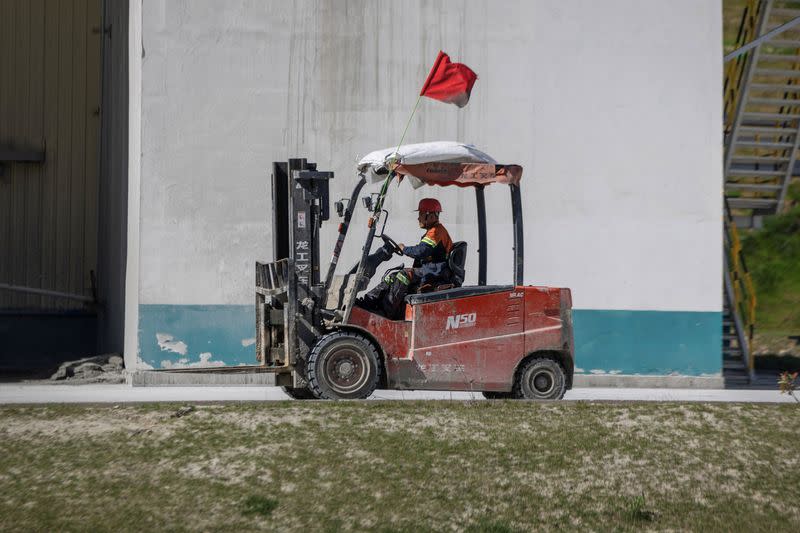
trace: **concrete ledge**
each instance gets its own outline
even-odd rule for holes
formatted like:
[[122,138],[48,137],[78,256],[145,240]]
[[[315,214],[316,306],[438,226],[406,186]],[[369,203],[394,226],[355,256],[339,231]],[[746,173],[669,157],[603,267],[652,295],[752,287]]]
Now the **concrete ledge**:
[[597,375],[575,374],[573,380],[573,387],[605,387],[628,388],[665,388],[688,389],[723,389],[725,384],[723,376],[650,376],[628,375]]
[[157,386],[226,386],[275,386],[275,375],[271,373],[201,373],[189,372],[137,371],[128,374],[128,384],[134,387]]
[[[128,374],[128,382],[132,387],[164,386],[275,386],[275,375],[271,373],[207,373],[155,371],[138,371]],[[707,377],[687,376],[648,376],[626,375],[593,375],[575,374],[573,386],[577,388],[592,387],[615,388],[663,388],[686,389],[724,389],[724,378],[720,376]]]

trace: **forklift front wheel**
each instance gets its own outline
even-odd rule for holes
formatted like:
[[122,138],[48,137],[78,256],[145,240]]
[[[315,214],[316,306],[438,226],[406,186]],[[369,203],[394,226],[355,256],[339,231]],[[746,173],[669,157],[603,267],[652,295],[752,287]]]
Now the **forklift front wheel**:
[[308,387],[318,399],[365,399],[374,392],[380,380],[380,367],[378,353],[373,344],[363,336],[349,331],[338,331],[321,337],[309,354],[307,366]]
[[519,371],[517,382],[514,388],[514,395],[520,399],[543,400],[558,400],[563,398],[566,390],[566,375],[561,365],[555,360],[544,357],[529,359]]

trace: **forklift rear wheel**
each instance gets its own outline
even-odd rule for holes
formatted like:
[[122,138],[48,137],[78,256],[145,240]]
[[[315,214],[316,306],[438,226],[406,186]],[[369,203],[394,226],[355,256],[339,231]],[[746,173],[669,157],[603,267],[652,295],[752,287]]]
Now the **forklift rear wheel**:
[[556,361],[549,358],[541,357],[532,359],[526,362],[519,372],[517,382],[514,388],[514,396],[521,399],[542,400],[557,400],[563,398],[566,390],[566,375],[561,365]]
[[282,389],[284,393],[285,393],[293,399],[297,400],[301,400],[316,399],[313,393],[306,387],[298,388],[283,386]]
[[363,336],[350,331],[339,331],[322,336],[309,353],[307,371],[309,388],[318,399],[366,399],[376,389],[380,379],[380,365],[377,350],[371,342]]

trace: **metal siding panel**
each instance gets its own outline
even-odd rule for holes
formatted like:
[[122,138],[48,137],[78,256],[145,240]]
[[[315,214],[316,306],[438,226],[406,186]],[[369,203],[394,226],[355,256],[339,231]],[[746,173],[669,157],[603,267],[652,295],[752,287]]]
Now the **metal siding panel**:
[[[0,144],[12,144],[14,148],[45,149],[44,164],[8,164],[5,177],[0,178],[0,251],[0,281],[20,285],[88,295],[90,286],[89,270],[96,269],[99,116],[95,115],[100,100],[100,34],[91,34],[92,26],[100,27],[101,0],[5,0],[0,3]],[[64,309],[82,307],[76,302],[3,291],[0,295],[0,308],[49,308]]]
[[85,113],[86,121],[84,172],[86,177],[85,188],[84,244],[83,249],[84,267],[87,277],[90,270],[97,272],[97,252],[99,185],[99,150],[101,105],[100,101],[101,51],[102,28],[100,0],[89,0],[87,7],[85,35],[87,39],[86,56],[86,78],[85,82],[86,108]]
[[[44,185],[42,197],[42,219],[41,223],[43,248],[41,258],[42,288],[56,290],[58,220],[57,215],[57,203],[58,165],[60,154],[58,139],[59,123],[58,101],[59,97],[59,46],[61,30],[58,1],[49,1],[45,15],[45,53],[44,84],[45,90],[44,113],[45,120],[44,133],[47,153],[44,165]],[[44,302],[44,307],[53,308],[57,302],[48,297]]]
[[[59,7],[59,22],[61,26],[58,50],[58,131],[57,135],[58,151],[58,160],[55,185],[56,209],[56,225],[55,262],[54,266],[56,290],[69,291],[70,260],[69,255],[70,246],[71,186],[71,165],[70,156],[72,152],[71,137],[72,102],[72,55],[73,41],[72,37],[73,5],[72,0],[61,0]],[[65,307],[61,302],[57,307]]]
[[[14,26],[12,30],[14,37],[14,86],[12,128],[12,141],[16,149],[23,148],[25,142],[27,101],[28,101],[27,85],[29,61],[27,55],[29,47],[29,36],[27,30],[27,22],[29,18],[29,4],[24,1],[15,1]],[[12,163],[9,167],[11,168],[12,192],[11,248],[13,259],[11,277],[11,284],[23,285],[25,281],[25,262],[27,251],[24,228],[25,222],[25,187],[27,164]],[[11,305],[16,308],[23,307],[27,302],[27,295],[16,293],[11,296]]]
[[71,216],[69,221],[70,231],[70,245],[69,250],[70,266],[68,292],[85,296],[88,276],[83,255],[86,192],[85,187],[85,156],[86,116],[86,0],[73,0],[73,42],[72,99],[72,133],[70,207]]
[[[30,75],[28,79],[28,92],[29,98],[27,111],[28,133],[27,141],[32,148],[44,149],[43,142],[44,58],[44,0],[31,0],[28,31],[30,36],[29,55]],[[42,184],[44,173],[44,166],[38,165],[27,165],[25,239],[27,244],[25,285],[31,287],[41,287],[41,267],[42,245],[41,233],[42,207]],[[41,308],[44,298],[32,295],[27,297],[27,307]]]
[[[0,2],[0,144],[5,143],[5,134],[6,126],[5,122],[6,112],[6,87],[9,77],[6,68],[6,57],[8,53],[6,39],[7,41],[7,33],[6,29],[9,7],[9,3],[5,2]],[[0,231],[4,226],[0,225]],[[0,202],[2,197],[0,192]]]
[[[10,139],[10,95],[13,76],[11,76],[12,66],[10,62],[12,57],[11,42],[12,35],[10,31],[13,22],[12,18],[12,4],[8,2],[0,2],[0,144],[6,144]],[[0,250],[4,251],[0,256],[0,281],[10,282],[10,268],[11,254],[6,252],[10,249],[10,236],[11,198],[10,177],[7,175],[0,177]],[[5,291],[0,291],[0,307],[5,307],[10,294]]]
[[[13,30],[15,22],[16,3],[4,3],[5,9],[5,15],[2,21],[2,35],[4,39],[2,46],[6,59],[6,71],[8,75],[3,79],[5,105],[3,111],[3,118],[4,134],[2,141],[6,144],[10,144],[14,127],[14,112],[12,103],[15,97],[15,79],[13,73],[16,66],[15,55],[15,35]],[[13,271],[14,259],[12,234],[13,226],[13,200],[14,194],[13,169],[7,163],[2,181],[4,200],[3,210],[5,214],[4,226],[0,229],[4,237],[4,249],[9,251],[4,255],[3,262],[4,270],[2,279],[9,283],[13,283]],[[14,294],[8,292],[0,292],[4,306],[10,306]]]

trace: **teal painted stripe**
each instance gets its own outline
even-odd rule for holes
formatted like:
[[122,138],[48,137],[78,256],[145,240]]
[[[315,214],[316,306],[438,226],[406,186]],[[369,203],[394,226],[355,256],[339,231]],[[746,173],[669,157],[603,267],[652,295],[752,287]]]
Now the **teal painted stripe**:
[[588,310],[573,310],[576,367],[588,374],[593,370],[609,373],[652,375],[666,375],[675,374],[693,376],[722,373],[722,316],[720,312],[632,311]]
[[139,305],[139,356],[144,362],[157,369],[167,367],[171,364],[184,366],[205,361],[211,365],[222,363],[228,365],[255,364],[255,313],[253,305]]
[[[721,312],[690,312],[573,310],[576,359],[576,368],[587,374],[593,372],[651,375],[668,375],[673,374],[694,376],[720,373],[722,364],[721,343]],[[204,357],[208,363],[223,363],[227,365],[255,364],[254,327],[254,306],[196,305],[140,305],[139,347],[141,360],[155,368],[163,368],[172,365],[199,364]]]

